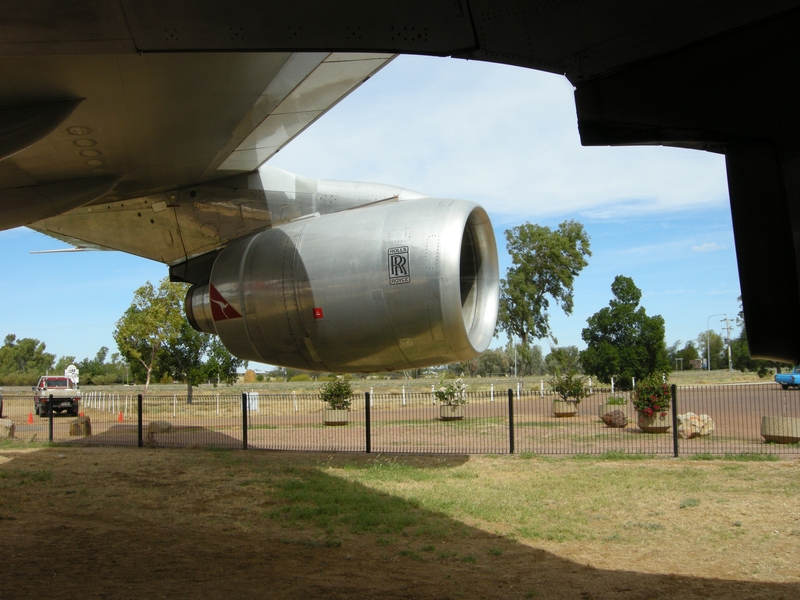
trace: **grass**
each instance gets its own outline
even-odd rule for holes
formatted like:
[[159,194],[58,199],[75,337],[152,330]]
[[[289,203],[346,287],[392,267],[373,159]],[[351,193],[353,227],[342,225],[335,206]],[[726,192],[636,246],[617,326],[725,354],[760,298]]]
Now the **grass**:
[[9,469],[0,471],[0,479],[17,485],[24,485],[28,483],[37,483],[48,482],[53,479],[53,474],[52,470],[29,470]]
[[[523,459],[478,457],[442,472],[406,464],[380,462],[367,465],[350,464],[330,469],[329,473],[414,503],[415,508],[435,511],[490,531],[499,531],[523,540],[540,540],[557,543],[576,542],[601,542],[615,544],[629,544],[640,538],[642,531],[681,535],[682,527],[678,512],[687,509],[702,510],[703,505],[721,500],[735,504],[752,494],[776,492],[789,502],[792,494],[800,492],[800,482],[790,479],[777,486],[759,479],[760,459],[739,455],[709,461],[654,459],[647,455],[610,452],[603,455],[558,459],[541,459],[532,453],[519,457]],[[709,522],[700,526],[711,539],[718,534]]]
[[707,461],[720,460],[742,462],[776,462],[780,459],[776,455],[769,453],[727,453],[723,456],[706,453],[687,455],[688,460],[697,461]]
[[650,459],[654,458],[654,455],[641,453],[630,453],[623,450],[618,450],[614,451],[608,451],[598,455],[582,454],[578,454],[571,456],[575,460],[581,460],[626,461],[637,461]]
[[[704,559],[703,569],[712,562],[738,569],[777,538],[787,549],[796,548],[800,529],[787,518],[800,492],[799,461],[764,462],[747,454],[709,460],[653,458],[612,452],[598,457],[480,456],[418,456],[234,451],[230,450],[153,450],[62,447],[15,454],[8,449],[0,466],[0,492],[4,499],[0,519],[18,523],[29,517],[31,494],[56,502],[66,514],[124,513],[130,521],[153,521],[160,515],[169,516],[169,522],[195,532],[216,523],[227,532],[278,532],[271,537],[291,546],[324,549],[336,561],[360,544],[376,554],[377,560],[414,562],[417,566],[445,561],[454,567],[485,571],[518,561],[517,548],[535,548],[559,555],[579,554],[598,568],[661,569],[669,574],[693,563],[687,552]],[[787,551],[786,556],[769,554],[776,570],[792,570],[797,553]]]
[[514,427],[517,428],[531,427],[544,428],[565,428],[574,427],[573,423],[568,421],[515,421]]
[[[343,530],[353,533],[372,533],[384,535],[397,535],[405,531],[424,530],[430,531],[428,514],[413,501],[404,500],[388,494],[372,492],[360,486],[352,486],[344,479],[333,477],[315,468],[302,468],[290,476],[276,481],[270,488],[280,506],[265,511],[265,517],[295,526],[309,525],[328,532]],[[375,468],[382,476],[391,472],[396,477],[405,470],[402,466],[378,464]]]

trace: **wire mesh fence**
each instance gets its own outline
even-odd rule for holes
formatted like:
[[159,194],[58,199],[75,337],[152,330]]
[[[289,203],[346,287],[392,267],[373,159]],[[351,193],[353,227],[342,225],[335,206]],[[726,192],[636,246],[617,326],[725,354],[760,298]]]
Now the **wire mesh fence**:
[[494,454],[521,452],[540,454],[599,454],[610,452],[653,454],[726,454],[757,453],[800,454],[800,391],[771,384],[739,384],[677,388],[664,433],[646,433],[640,426],[628,394],[614,393],[628,401],[624,404],[607,405],[610,390],[595,389],[579,404],[565,407],[553,393],[542,389],[501,392],[467,392],[468,404],[455,408],[438,405],[432,393],[385,393],[357,395],[345,416],[329,417],[317,394],[194,394],[190,403],[186,395],[150,395],[139,401],[138,396],[95,391],[84,392],[80,408],[83,419],[55,412],[52,419],[35,415],[32,396],[5,394],[3,416],[13,422],[15,438],[73,444],[172,447],[207,447],[356,452]]

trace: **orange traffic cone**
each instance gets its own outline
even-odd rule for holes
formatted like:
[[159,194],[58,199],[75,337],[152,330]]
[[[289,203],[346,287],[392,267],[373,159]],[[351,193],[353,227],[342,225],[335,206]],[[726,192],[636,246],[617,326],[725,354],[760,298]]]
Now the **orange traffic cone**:
[[123,423],[124,421],[123,413],[124,412],[120,411],[118,417],[118,421],[119,423]]
[[27,420],[27,424],[31,425],[34,423],[33,418],[33,416],[31,412],[29,412],[29,415]]

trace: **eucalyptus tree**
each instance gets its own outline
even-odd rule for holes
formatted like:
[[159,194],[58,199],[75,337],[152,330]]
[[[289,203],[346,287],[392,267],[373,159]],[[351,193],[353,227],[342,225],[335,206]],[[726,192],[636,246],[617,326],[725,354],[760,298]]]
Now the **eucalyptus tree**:
[[162,349],[157,360],[156,372],[169,374],[173,379],[183,381],[187,384],[187,403],[192,404],[193,386],[208,381],[215,386],[219,383],[233,384],[237,379],[239,369],[247,367],[247,362],[232,355],[216,336],[196,331],[190,325],[187,320],[183,319],[177,336]]
[[561,223],[555,231],[548,227],[527,223],[506,231],[507,249],[511,256],[513,265],[509,268],[505,279],[501,280],[501,287],[498,329],[520,340],[523,359],[527,362],[534,358],[529,355],[531,342],[535,339],[549,338],[557,344],[549,323],[550,302],[554,302],[567,315],[572,313],[574,302],[574,280],[588,263],[587,257],[591,256],[589,237],[582,224],[573,220],[568,220]]
[[146,394],[157,363],[158,354],[163,348],[177,339],[184,321],[182,307],[187,285],[179,283],[172,283],[165,277],[156,288],[150,281],[135,291],[132,304],[117,322],[113,336],[121,353],[129,363],[138,363],[145,373],[145,382],[143,394]]

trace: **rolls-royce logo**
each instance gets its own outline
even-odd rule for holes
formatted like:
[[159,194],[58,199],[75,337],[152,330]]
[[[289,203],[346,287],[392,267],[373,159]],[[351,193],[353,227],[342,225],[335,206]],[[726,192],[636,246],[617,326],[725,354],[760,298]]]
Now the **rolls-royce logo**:
[[388,259],[389,281],[391,285],[410,283],[409,252],[408,246],[400,246],[388,249]]

